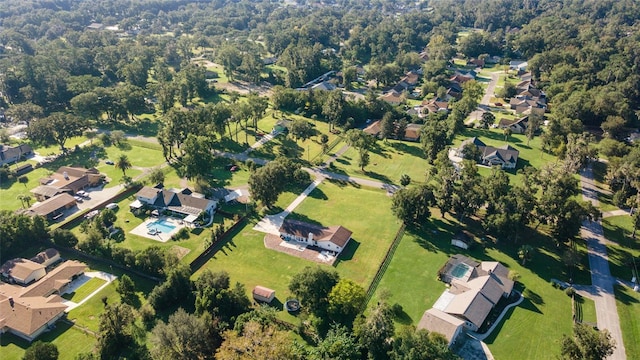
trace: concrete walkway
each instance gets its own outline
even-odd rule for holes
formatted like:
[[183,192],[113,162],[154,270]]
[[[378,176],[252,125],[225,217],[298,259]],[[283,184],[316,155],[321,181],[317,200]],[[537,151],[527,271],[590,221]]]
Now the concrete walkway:
[[107,281],[97,289],[83,299],[77,303],[70,301],[64,301],[63,304],[68,306],[65,311],[67,313],[79,306],[83,304],[98,293],[112,282],[117,279],[117,276],[104,272],[99,271],[97,272],[88,272],[84,274],[85,279],[77,279],[81,281],[73,284],[68,288],[66,289],[65,293],[71,293],[83,285],[89,280],[94,277],[102,279]]
[[631,215],[631,214],[630,210],[626,209],[616,209],[618,210],[614,210],[605,212],[602,213],[602,218],[606,218],[610,217],[627,215]]
[[[581,229],[581,235],[587,242],[588,251],[592,280],[592,288],[579,289],[585,292],[593,292],[591,297],[595,303],[598,328],[609,330],[616,345],[614,352],[610,359],[619,360],[625,360],[626,356],[613,288],[617,280],[610,274],[606,243],[603,233],[603,229],[600,221],[591,221],[585,220]],[[592,168],[590,167],[580,172],[583,200],[591,202],[594,206],[598,206],[598,191],[594,179]]]

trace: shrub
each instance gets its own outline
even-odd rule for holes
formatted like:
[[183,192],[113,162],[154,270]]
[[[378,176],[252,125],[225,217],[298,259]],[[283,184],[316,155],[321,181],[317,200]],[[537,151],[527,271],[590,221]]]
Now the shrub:
[[73,247],[78,244],[78,240],[76,236],[69,230],[63,229],[58,228],[50,232],[50,235],[54,244],[65,247]]
[[573,297],[576,293],[575,289],[571,286],[565,289],[565,294],[568,296]]

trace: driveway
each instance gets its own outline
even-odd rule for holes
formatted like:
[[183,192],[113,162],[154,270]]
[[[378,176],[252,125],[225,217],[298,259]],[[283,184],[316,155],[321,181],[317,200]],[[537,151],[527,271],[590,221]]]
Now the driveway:
[[469,125],[481,118],[483,113],[487,111],[492,97],[494,96],[495,90],[499,77],[500,71],[491,73],[491,79],[486,89],[485,88],[485,93],[480,102],[478,108],[469,115],[469,119],[464,124]]

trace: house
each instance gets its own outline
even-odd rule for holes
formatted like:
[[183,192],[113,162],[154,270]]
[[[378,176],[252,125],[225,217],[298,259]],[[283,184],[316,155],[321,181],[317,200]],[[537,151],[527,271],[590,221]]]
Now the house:
[[404,135],[403,140],[407,141],[411,141],[415,142],[419,141],[421,133],[422,127],[422,125],[418,124],[411,123],[406,126]]
[[377,120],[368,125],[363,131],[365,133],[375,137],[378,137],[381,131],[381,127],[380,126],[381,120]]
[[57,267],[36,282],[26,287],[4,283],[0,285],[0,334],[9,332],[28,341],[32,341],[53,326],[56,321],[64,316],[67,306],[62,302],[66,301],[59,296],[66,288],[69,283],[83,274],[86,268],[86,264],[76,261],[67,261]]
[[464,330],[464,321],[454,316],[434,308],[426,310],[418,324],[416,329],[425,329],[430,332],[441,333],[448,341],[448,346],[451,347],[456,341],[458,337]]
[[503,129],[510,128],[511,132],[517,134],[521,134],[525,133],[528,125],[528,116],[525,116],[515,120],[502,119],[499,121],[498,128]]
[[466,65],[469,66],[477,66],[475,67],[483,68],[485,65],[485,60],[480,59],[476,58],[470,58],[472,59],[468,60]]
[[405,102],[405,100],[403,96],[399,93],[392,91],[390,91],[380,97],[380,99],[388,103],[389,104],[394,106],[399,105]]
[[527,61],[519,60],[511,60],[509,63],[509,69],[511,70],[526,71],[528,64],[528,62]]
[[53,197],[62,193],[66,193],[73,195],[84,188],[99,185],[104,179],[104,175],[94,168],[88,169],[85,168],[64,166],[59,168],[56,172],[45,178],[40,179],[40,185],[31,191],[39,202]]
[[130,204],[130,209],[135,212],[145,207],[148,207],[157,210],[168,211],[181,216],[184,216],[184,220],[189,223],[193,223],[201,214],[205,213],[212,216],[217,206],[217,201],[207,199],[202,196],[198,196],[188,189],[177,190],[179,189],[166,190],[161,188],[145,186],[135,194],[136,200]]
[[448,110],[449,103],[446,101],[437,97],[435,97],[430,100],[426,100],[422,102],[422,108],[427,110],[427,114],[428,113],[447,112]]
[[319,83],[312,86],[311,87],[312,90],[318,90],[331,91],[336,89],[336,85],[327,81],[323,81]]
[[43,265],[45,268],[61,260],[60,254],[57,250],[52,248],[49,248],[39,253],[34,257],[29,260],[39,264]]
[[267,66],[268,65],[272,65],[276,63],[278,59],[277,57],[267,57],[262,59],[263,65]]
[[282,225],[279,229],[280,238],[286,241],[295,241],[304,243],[333,253],[336,255],[340,254],[347,245],[351,239],[352,232],[341,226],[331,226],[327,227],[294,220],[289,220],[285,219]]
[[76,199],[67,193],[61,193],[44,201],[36,203],[26,210],[22,211],[24,213],[30,216],[35,216],[37,215],[45,217],[47,220],[52,221],[56,220],[64,216],[64,211],[72,208],[77,204]]
[[38,280],[45,276],[46,274],[45,266],[31,260],[20,258],[16,258],[5,262],[0,269],[0,273],[2,277],[12,283],[16,283],[22,285],[26,285]]
[[104,25],[101,23],[96,23],[94,22],[87,26],[87,29],[92,30],[99,30],[103,29]]
[[253,290],[252,289],[252,293],[254,300],[261,302],[267,303],[271,303],[275,298],[275,290],[270,289],[262,286],[255,286]]
[[507,144],[500,147],[495,147],[484,144],[481,140],[476,137],[472,137],[462,142],[460,146],[456,151],[456,155],[463,158],[463,149],[468,145],[476,146],[480,152],[480,161],[483,165],[492,166],[500,166],[504,169],[513,169],[516,167],[519,153],[519,151]]
[[536,99],[524,97],[517,96],[510,99],[510,109],[515,110],[516,114],[530,114],[532,113],[543,116],[546,111],[546,103],[541,102],[540,99]]
[[447,321],[451,323],[450,328],[445,328],[451,333],[459,323],[458,319],[462,320],[466,329],[477,331],[483,324],[491,311],[501,299],[509,297],[514,287],[514,282],[509,279],[509,270],[499,262],[477,262],[465,256],[458,254],[451,257],[447,262],[438,272],[439,278],[450,286],[439,298],[434,305],[433,308],[455,317],[455,321],[442,316],[438,320],[434,320],[433,316],[429,317],[429,321],[435,321],[435,325],[424,325],[436,327],[439,321]]
[[33,155],[33,150],[28,144],[22,144],[14,147],[7,145],[0,145],[0,166],[13,163],[18,162],[21,158],[26,157]]

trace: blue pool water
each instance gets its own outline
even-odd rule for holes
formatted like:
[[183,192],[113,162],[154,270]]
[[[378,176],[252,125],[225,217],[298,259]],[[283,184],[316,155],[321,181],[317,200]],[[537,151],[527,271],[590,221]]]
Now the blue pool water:
[[460,263],[458,264],[457,264],[455,268],[451,271],[451,275],[457,278],[462,278],[467,272],[470,269],[466,264]]
[[177,227],[168,222],[164,220],[157,220],[153,222],[148,224],[147,223],[147,228],[150,229],[154,229],[163,233],[168,233]]

